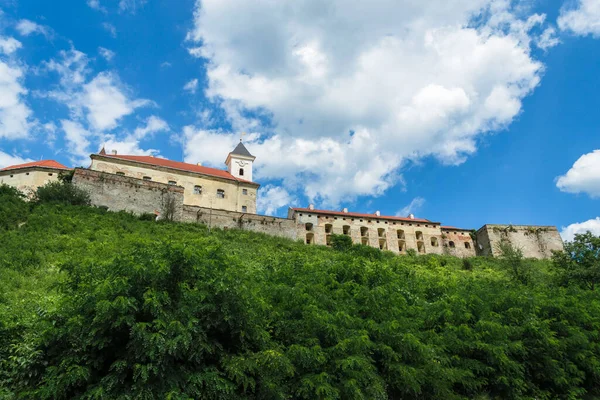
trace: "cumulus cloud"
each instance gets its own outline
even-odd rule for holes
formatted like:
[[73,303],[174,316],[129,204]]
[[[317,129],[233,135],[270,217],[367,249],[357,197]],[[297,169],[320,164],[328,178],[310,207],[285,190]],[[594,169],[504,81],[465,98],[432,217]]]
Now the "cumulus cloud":
[[[306,0],[270,2],[226,0],[204,0],[197,3],[193,28],[187,35],[190,54],[207,59],[208,97],[223,108],[234,130],[246,129],[260,133],[250,145],[257,156],[258,177],[281,180],[286,185],[301,187],[306,196],[331,204],[360,195],[379,195],[400,180],[399,171],[405,161],[431,155],[447,164],[459,164],[476,151],[478,138],[483,134],[504,128],[520,113],[523,98],[538,85],[544,67],[531,55],[531,44],[538,40],[529,31],[543,26],[545,16],[534,14],[520,19],[505,1],[475,0],[419,2],[388,0],[348,4],[341,0],[324,3]],[[223,133],[188,127],[187,155],[199,158],[205,150],[191,147],[201,138],[220,142],[232,140],[215,138]],[[489,15],[477,24],[472,23],[475,16]]]
[[270,185],[268,185],[259,189],[257,204],[257,208],[259,212],[268,215],[275,215],[281,208],[290,206],[294,201],[294,199],[287,190],[281,187]]
[[0,169],[10,166],[15,165],[21,164],[33,161],[32,159],[24,158],[20,156],[16,155],[12,155],[4,152],[0,150]]
[[556,185],[561,191],[571,193],[585,193],[594,198],[600,197],[600,150],[595,150],[592,152],[581,156],[565,174],[557,178]]
[[578,0],[573,7],[564,7],[562,8],[557,22],[560,29],[564,31],[568,31],[581,36],[591,35],[595,37],[600,37],[600,2],[597,0]]
[[80,123],[69,120],[61,120],[61,127],[65,134],[65,139],[69,153],[73,156],[72,160],[76,163],[83,165],[90,160],[88,157],[90,153],[89,147],[90,143],[89,139],[92,135]]
[[184,85],[183,89],[193,94],[195,93],[198,87],[198,79],[192,79]]
[[425,199],[421,197],[415,197],[411,202],[396,213],[396,216],[400,216],[405,217],[409,215],[410,214],[414,214],[420,210],[424,204],[425,203]]
[[564,241],[573,241],[575,234],[582,234],[588,231],[597,236],[600,236],[600,217],[596,217],[595,219],[591,219],[584,222],[578,223],[574,223],[566,227],[563,227],[561,231],[561,236]]
[[112,51],[103,47],[99,47],[98,50],[98,51],[103,58],[107,61],[111,61],[114,57],[115,56],[115,52]]
[[24,36],[28,36],[32,34],[41,34],[45,36],[49,36],[49,30],[45,27],[34,22],[26,19],[22,19],[17,23],[16,28],[19,33]]
[[29,91],[23,86],[24,74],[24,70],[22,65],[16,60],[9,56],[22,46],[19,42],[11,38],[0,38],[0,134],[0,138],[13,139],[25,138],[29,136],[30,132],[34,125],[34,121],[32,121],[32,112],[25,102],[25,97]]

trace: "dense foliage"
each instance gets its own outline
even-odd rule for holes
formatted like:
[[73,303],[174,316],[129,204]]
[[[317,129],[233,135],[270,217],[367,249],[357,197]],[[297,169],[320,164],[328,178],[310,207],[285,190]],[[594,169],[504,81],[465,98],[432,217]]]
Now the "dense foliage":
[[33,200],[36,203],[52,203],[74,205],[90,205],[90,197],[87,192],[70,183],[71,175],[61,175],[61,180],[49,183],[41,187],[39,187],[35,193]]
[[[334,238],[335,250],[242,231],[207,230],[204,226],[146,221],[125,213],[112,213],[88,207],[49,203],[24,208],[24,214],[0,233],[0,397],[44,399],[112,398],[299,399],[447,399],[477,398],[512,399],[594,398],[600,395],[600,291],[561,281],[547,261],[522,260],[517,254],[501,259],[474,258],[467,260],[444,256],[398,256]],[[0,197],[0,213],[7,213],[16,198]]]

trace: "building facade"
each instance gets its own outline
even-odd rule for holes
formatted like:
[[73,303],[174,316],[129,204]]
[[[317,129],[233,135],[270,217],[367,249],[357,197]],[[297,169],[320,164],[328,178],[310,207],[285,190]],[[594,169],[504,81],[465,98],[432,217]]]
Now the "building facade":
[[53,160],[44,160],[6,167],[0,171],[0,185],[5,184],[16,188],[25,194],[30,197],[34,194],[38,187],[42,186],[50,182],[57,181],[61,173],[72,171],[71,169]]
[[442,227],[439,222],[435,222],[425,219],[416,218],[412,215],[407,217],[383,216],[378,212],[371,214],[366,214],[350,212],[346,209],[341,211],[321,210],[315,209],[312,205],[307,208],[289,208],[288,217],[296,222],[297,238],[302,240],[309,245],[330,245],[333,234],[350,236],[353,243],[366,245],[384,250],[388,250],[398,254],[405,254],[409,248],[420,254],[446,254],[464,257],[475,256],[476,251],[473,239],[468,230],[449,227]]
[[499,246],[502,242],[506,242],[523,252],[524,257],[531,258],[546,259],[551,257],[553,251],[562,251],[564,248],[562,239],[556,227],[552,226],[512,225],[506,225],[486,224],[477,231],[477,240],[480,246],[480,254],[484,256],[499,256]]
[[183,202],[186,205],[204,207],[229,211],[256,214],[256,201],[259,184],[252,182],[252,168],[255,157],[250,154],[241,141],[236,148],[228,155],[226,160],[227,170],[223,170],[150,156],[124,155],[119,155],[115,152],[108,154],[104,151],[91,155],[91,170],[182,187],[184,195]]

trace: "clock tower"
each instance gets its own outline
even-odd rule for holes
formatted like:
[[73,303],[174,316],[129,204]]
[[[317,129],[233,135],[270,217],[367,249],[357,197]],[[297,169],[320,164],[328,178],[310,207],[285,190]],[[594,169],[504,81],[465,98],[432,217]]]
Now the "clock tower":
[[225,162],[228,168],[228,172],[235,177],[241,179],[252,182],[252,166],[256,157],[250,154],[250,153],[243,144],[240,138],[240,142],[233,151],[229,153]]

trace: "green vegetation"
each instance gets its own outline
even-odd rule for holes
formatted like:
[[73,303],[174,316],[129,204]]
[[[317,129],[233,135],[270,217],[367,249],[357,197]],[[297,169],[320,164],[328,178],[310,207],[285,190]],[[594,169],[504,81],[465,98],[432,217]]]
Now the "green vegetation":
[[395,256],[388,252],[347,243],[347,239],[332,237],[333,248],[307,245],[245,231],[209,229],[203,226],[150,221],[125,213],[111,213],[101,209],[54,202],[26,203],[4,186],[0,190],[0,216],[11,216],[0,230],[0,398],[55,399],[439,399],[591,399],[600,396],[600,291],[563,277],[563,271],[598,269],[598,253],[583,252],[584,258],[564,254],[557,262],[524,260],[516,252],[501,259],[474,258],[466,260],[445,256]]

